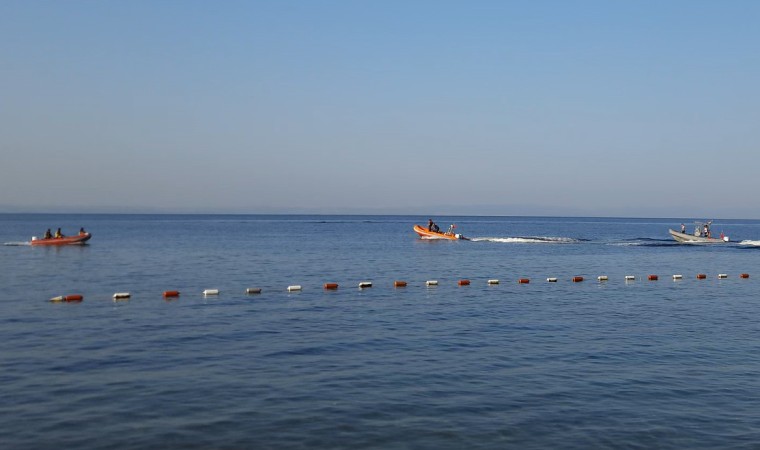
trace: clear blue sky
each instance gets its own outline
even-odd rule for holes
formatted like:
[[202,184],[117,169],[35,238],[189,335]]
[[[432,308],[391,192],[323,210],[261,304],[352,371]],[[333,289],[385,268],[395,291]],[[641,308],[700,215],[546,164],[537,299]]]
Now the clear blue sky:
[[267,1],[6,1],[0,2],[0,211],[211,212],[250,213],[274,212],[545,215],[759,218],[760,208],[760,1]]

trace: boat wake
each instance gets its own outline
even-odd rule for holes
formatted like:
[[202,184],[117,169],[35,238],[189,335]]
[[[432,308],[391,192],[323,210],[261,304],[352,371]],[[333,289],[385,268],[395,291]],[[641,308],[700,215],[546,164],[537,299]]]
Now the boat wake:
[[528,243],[551,244],[569,244],[582,242],[581,240],[572,238],[560,237],[473,237],[469,240],[476,242],[514,243]]
[[756,240],[744,240],[738,243],[738,244],[742,246],[753,247],[760,247],[760,241]]
[[630,246],[653,247],[669,247],[674,245],[678,245],[678,243],[671,239],[664,239],[642,238],[636,238],[638,239],[610,242],[608,245],[625,247]]
[[29,246],[32,244],[28,241],[23,241],[19,242],[7,242],[2,245],[9,246]]

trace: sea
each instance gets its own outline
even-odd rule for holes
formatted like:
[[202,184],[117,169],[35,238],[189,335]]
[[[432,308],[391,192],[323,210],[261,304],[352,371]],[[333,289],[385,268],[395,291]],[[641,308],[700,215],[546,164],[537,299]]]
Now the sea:
[[[691,231],[697,218],[431,217],[444,229],[453,224],[469,241],[422,240],[412,230],[413,223],[426,224],[429,216],[0,214],[0,377],[0,447],[8,449],[479,449],[719,449],[760,449],[760,220],[716,219],[711,230],[729,236],[730,243],[713,245],[677,244],[667,233],[685,223]],[[93,235],[88,245],[57,247],[29,246],[30,238],[58,228],[71,235],[83,227]],[[82,302],[50,302],[52,297],[82,294]],[[179,291],[179,297],[163,298],[169,290]],[[113,299],[114,293],[129,293],[128,299]],[[337,283],[338,289],[324,290],[325,283]]]

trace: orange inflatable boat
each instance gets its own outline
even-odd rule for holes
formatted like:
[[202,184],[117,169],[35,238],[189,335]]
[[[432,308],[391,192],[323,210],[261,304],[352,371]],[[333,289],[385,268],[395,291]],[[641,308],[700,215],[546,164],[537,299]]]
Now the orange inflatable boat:
[[60,237],[58,238],[37,239],[33,238],[31,241],[31,246],[45,245],[49,246],[72,245],[82,245],[86,243],[91,237],[91,233],[84,233],[76,235]]
[[457,240],[469,240],[461,234],[450,232],[438,232],[430,231],[425,227],[420,226],[415,224],[413,228],[416,233],[423,239],[434,239]]

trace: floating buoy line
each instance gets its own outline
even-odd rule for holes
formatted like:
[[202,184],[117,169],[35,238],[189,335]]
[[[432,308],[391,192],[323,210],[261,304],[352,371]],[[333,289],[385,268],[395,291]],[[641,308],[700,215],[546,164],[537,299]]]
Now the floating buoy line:
[[[84,301],[84,296],[80,294],[57,295],[48,300],[53,303],[78,303]],[[165,300],[176,299],[181,295],[179,290],[166,290],[162,295]],[[217,289],[205,289],[199,293],[204,297],[216,297],[221,295],[221,291]],[[130,292],[116,292],[112,297],[114,301],[128,300],[132,297]],[[263,289],[259,287],[250,287],[243,290],[246,295],[258,295],[263,293]],[[328,282],[323,284],[323,290],[328,291],[337,291],[340,285],[335,282]],[[289,293],[302,292],[303,285],[290,285],[284,290]],[[625,275],[623,279],[626,284],[631,283],[644,278],[633,275]],[[456,286],[463,287],[471,286],[471,279],[460,279],[455,282]],[[361,290],[373,287],[373,281],[359,281],[358,287]],[[395,288],[405,288],[410,283],[401,280],[397,280],[391,286]],[[423,285],[429,288],[439,286],[439,280],[426,280]],[[566,280],[575,283],[580,283],[584,281],[584,276],[574,276]],[[500,285],[500,279],[489,279],[485,282],[487,286],[495,286]],[[596,278],[599,283],[608,283],[610,279],[608,275],[601,275]],[[531,280],[527,278],[519,278],[515,280],[516,284],[530,284]],[[648,274],[645,279],[651,282],[659,280],[659,276],[655,274]],[[548,277],[545,282],[552,283],[558,283],[563,280],[556,277]],[[672,274],[672,281],[682,281],[684,277],[682,274]],[[716,279],[723,280],[730,278],[727,273],[718,273]],[[708,275],[704,273],[698,273],[695,279],[700,280],[708,279]],[[750,275],[746,273],[740,273],[738,279],[749,279]]]

